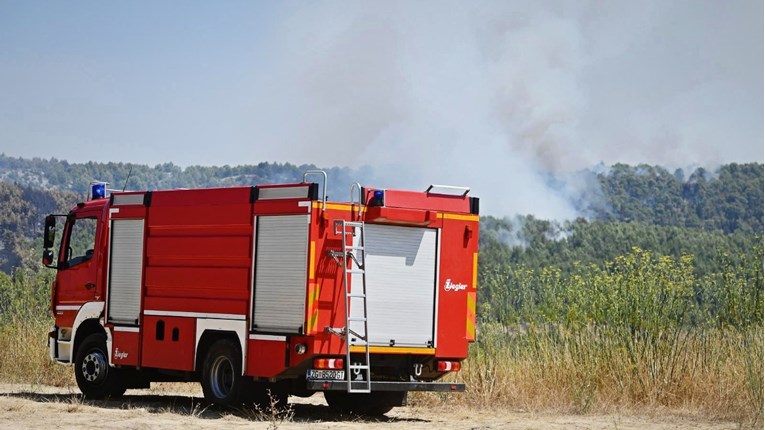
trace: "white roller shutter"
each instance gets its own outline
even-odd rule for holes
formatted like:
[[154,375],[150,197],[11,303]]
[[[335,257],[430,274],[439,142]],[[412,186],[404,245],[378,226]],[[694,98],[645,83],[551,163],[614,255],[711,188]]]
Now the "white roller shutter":
[[253,328],[259,331],[287,333],[300,333],[305,320],[305,307],[307,279],[308,229],[308,215],[284,215],[282,216],[257,216],[257,237],[253,316]]
[[109,322],[136,325],[139,319],[143,265],[144,219],[134,220],[113,220],[111,226],[111,244],[109,278],[109,303],[108,316]]
[[[365,224],[365,236],[368,325],[370,344],[375,345],[416,346],[420,347],[433,346],[437,229]],[[353,292],[361,292],[361,276],[353,274],[352,281]],[[361,307],[352,305],[351,316],[360,317],[363,313]],[[356,332],[363,333],[363,329],[358,322],[352,322],[351,327]]]

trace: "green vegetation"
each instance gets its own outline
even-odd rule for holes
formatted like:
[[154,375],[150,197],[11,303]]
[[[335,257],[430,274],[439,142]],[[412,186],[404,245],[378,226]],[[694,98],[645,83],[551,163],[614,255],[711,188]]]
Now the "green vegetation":
[[[468,394],[448,401],[468,402],[480,407],[502,406],[535,410],[560,409],[577,412],[666,407],[762,425],[763,389],[763,166],[759,164],[728,164],[712,174],[699,168],[686,179],[682,171],[671,174],[659,167],[615,165],[601,173],[584,172],[598,190],[575,203],[589,217],[568,221],[547,221],[524,215],[504,219],[482,216],[479,273],[479,338],[464,369],[456,377],[468,383]],[[110,163],[69,164],[58,160],[21,160],[0,155],[0,176],[15,183],[0,183],[0,271],[0,328],[0,380],[71,384],[70,371],[47,360],[47,331],[50,326],[49,287],[53,272],[39,270],[40,240],[43,214],[64,211],[83,196],[89,180],[97,178],[121,185],[133,167],[129,188],[159,188],[231,185],[300,180],[306,167],[263,163],[256,166],[180,168],[171,164],[149,167]],[[345,185],[353,172],[339,168],[332,181]]]
[[567,273],[575,271],[575,266],[595,264],[601,266],[605,260],[629,253],[634,246],[678,259],[685,255],[692,255],[694,271],[699,276],[719,271],[725,263],[720,257],[723,253],[734,256],[745,254],[762,242],[762,234],[738,231],[728,234],[718,231],[709,231],[697,228],[655,225],[638,222],[592,221],[581,219],[561,223],[537,219],[531,216],[500,219],[489,217],[481,217],[481,247],[483,251],[481,263],[492,267],[521,266],[532,268],[556,267]]
[[[84,163],[70,163],[64,160],[35,158],[27,159],[10,157],[0,154],[0,180],[32,188],[59,189],[74,192],[83,197],[87,195],[90,182],[95,180],[109,182],[111,187],[117,189],[147,190],[185,188],[201,188],[278,183],[301,182],[305,170],[318,169],[315,165],[295,165],[288,163],[274,163],[262,162],[256,165],[222,166],[191,166],[183,168],[172,163],[159,164],[153,167],[139,164],[109,162],[105,163],[88,162]],[[358,180],[362,172],[344,168],[325,168],[330,179],[328,194],[336,199],[345,199],[348,195],[348,188],[351,182]]]
[[708,172],[702,168],[697,169],[685,180],[683,171],[679,169],[673,174],[658,166],[641,165],[633,167],[622,164],[613,165],[607,172],[595,175],[606,203],[599,206],[593,205],[589,199],[590,206],[582,208],[593,212],[592,218],[607,221],[633,221],[663,226],[673,226],[703,229],[709,231],[756,233],[763,231],[763,165],[758,163],[740,164],[722,165],[717,172]]
[[50,284],[53,279],[53,271],[36,272],[28,269],[16,269],[11,277],[0,272],[0,381],[35,384],[47,384],[58,385],[71,384],[73,379],[71,370],[63,366],[53,363],[48,356],[48,332],[53,322],[50,307]]
[[508,326],[520,323],[564,326],[574,328],[589,325],[601,326],[615,324],[635,332],[648,327],[665,330],[676,327],[718,328],[723,327],[738,328],[761,324],[763,317],[763,247],[760,241],[756,246],[735,257],[725,254],[720,255],[720,271],[697,278],[694,274],[693,257],[686,255],[677,260],[666,256],[656,257],[649,252],[635,247],[630,253],[605,262],[603,266],[574,264],[570,272],[566,273],[554,267],[532,269],[522,266],[486,264],[482,261],[479,273],[479,314],[482,321]]

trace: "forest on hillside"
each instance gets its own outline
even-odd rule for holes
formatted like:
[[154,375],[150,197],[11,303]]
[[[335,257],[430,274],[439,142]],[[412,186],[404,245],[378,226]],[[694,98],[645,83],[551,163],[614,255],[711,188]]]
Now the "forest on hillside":
[[[576,264],[601,264],[606,260],[628,252],[635,247],[678,258],[683,255],[693,255],[696,273],[703,276],[719,267],[719,255],[724,252],[736,256],[762,241],[763,225],[763,165],[757,163],[724,165],[712,172],[699,167],[692,172],[670,171],[659,166],[617,164],[612,167],[581,171],[579,177],[596,185],[589,195],[572,197],[571,204],[587,215],[573,220],[542,220],[526,214],[510,214],[503,218],[481,216],[481,266],[521,265],[532,268],[552,266],[568,271]],[[0,270],[9,273],[16,267],[36,268],[38,250],[34,246],[45,213],[66,211],[77,201],[86,197],[88,183],[95,178],[110,182],[114,188],[156,189],[212,187],[300,181],[304,171],[317,166],[273,163],[215,167],[191,166],[184,169],[171,163],[150,166],[124,163],[70,163],[63,160],[13,158],[0,153]],[[336,168],[326,169],[331,179],[328,194],[346,196],[345,186],[363,174],[358,170]]]

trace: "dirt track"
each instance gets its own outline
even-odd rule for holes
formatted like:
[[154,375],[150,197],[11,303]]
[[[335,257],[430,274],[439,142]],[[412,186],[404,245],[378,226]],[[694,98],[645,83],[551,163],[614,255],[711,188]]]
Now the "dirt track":
[[76,390],[42,386],[0,384],[0,429],[72,429],[93,428],[126,430],[131,429],[159,430],[164,429],[265,429],[269,428],[292,429],[345,429],[349,428],[386,429],[593,429],[737,429],[736,423],[710,421],[699,418],[664,415],[648,417],[613,415],[580,415],[538,414],[507,411],[480,411],[468,409],[410,407],[396,408],[382,419],[364,419],[356,417],[338,417],[330,414],[320,394],[307,399],[290,398],[293,416],[286,422],[273,421],[268,414],[259,415],[251,411],[238,411],[222,410],[207,406],[196,393],[187,394],[160,389],[130,391],[120,400],[90,402],[81,400]]

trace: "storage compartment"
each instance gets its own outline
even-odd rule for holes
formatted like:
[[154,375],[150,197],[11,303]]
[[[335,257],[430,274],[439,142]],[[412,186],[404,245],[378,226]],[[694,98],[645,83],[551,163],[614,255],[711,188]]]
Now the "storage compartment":
[[110,249],[108,295],[108,321],[115,323],[138,325],[141,300],[141,287],[143,268],[144,219],[120,219],[112,221]]
[[[365,224],[365,253],[369,337],[371,345],[433,347],[434,310],[438,230],[429,228]],[[353,293],[361,293],[362,275],[353,274],[351,283]],[[363,310],[359,307],[351,307],[351,317],[363,317]],[[362,322],[353,322],[350,327],[359,334],[364,332]],[[357,247],[360,235],[353,239]]]
[[254,299],[252,320],[254,330],[262,332],[289,333],[303,333],[305,318],[305,306],[307,287],[307,268],[309,215],[283,215],[279,216],[256,216],[256,237]]
[[184,370],[189,371],[194,370],[194,360],[196,328],[196,320],[192,318],[161,316],[145,316],[144,320],[142,352],[141,362],[144,367]]

